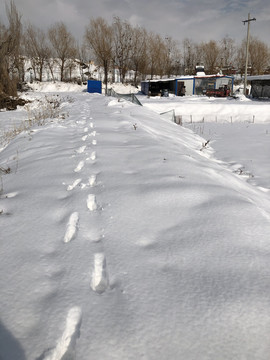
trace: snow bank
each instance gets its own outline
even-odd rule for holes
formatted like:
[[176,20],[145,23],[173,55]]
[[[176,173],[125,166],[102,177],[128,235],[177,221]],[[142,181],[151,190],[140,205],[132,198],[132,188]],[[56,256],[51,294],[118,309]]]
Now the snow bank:
[[56,92],[77,92],[86,91],[87,87],[86,85],[80,85],[73,83],[68,83],[57,81],[53,82],[36,82],[29,84],[28,84],[31,89],[36,92],[49,92],[47,93]]

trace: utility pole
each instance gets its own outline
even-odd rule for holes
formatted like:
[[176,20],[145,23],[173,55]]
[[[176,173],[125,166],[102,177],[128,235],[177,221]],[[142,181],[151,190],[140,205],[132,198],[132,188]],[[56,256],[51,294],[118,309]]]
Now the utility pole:
[[248,23],[247,32],[246,50],[246,56],[245,69],[244,86],[244,95],[246,95],[247,81],[247,74],[248,62],[249,44],[249,38],[250,22],[252,21],[256,21],[256,18],[250,18],[250,12],[248,15],[248,19],[243,21],[242,21],[245,26],[245,23]]

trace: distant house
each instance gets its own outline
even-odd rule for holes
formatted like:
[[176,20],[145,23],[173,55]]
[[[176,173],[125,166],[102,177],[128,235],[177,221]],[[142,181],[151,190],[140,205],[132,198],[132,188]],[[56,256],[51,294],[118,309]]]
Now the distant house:
[[254,98],[270,98],[270,75],[258,75],[256,76],[248,76],[247,79],[250,82],[251,86],[250,95]]
[[187,95],[201,95],[205,94],[206,90],[211,89],[217,89],[226,85],[228,87],[233,91],[233,83],[234,79],[232,76],[218,75],[198,75],[192,76],[183,76],[171,79],[166,79],[143,81],[141,84],[141,90],[144,94],[153,96],[162,95],[166,89],[170,93],[179,96],[184,94]]

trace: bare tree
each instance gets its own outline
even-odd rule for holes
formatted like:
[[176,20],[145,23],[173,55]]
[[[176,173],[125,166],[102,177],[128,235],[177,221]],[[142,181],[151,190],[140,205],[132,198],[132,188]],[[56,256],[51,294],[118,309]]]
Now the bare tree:
[[205,67],[206,71],[211,74],[217,73],[216,72],[218,65],[220,53],[220,49],[216,41],[212,40],[211,39],[208,43],[204,43],[201,45],[203,53],[203,60]]
[[149,33],[148,35],[147,46],[147,53],[148,71],[152,79],[154,75],[159,75],[161,78],[166,72],[166,62],[168,58],[168,54],[167,47],[165,42],[166,41],[162,39],[160,35],[153,33]]
[[[87,48],[87,45],[83,43],[84,44],[79,44],[78,42],[77,46],[77,50],[78,60],[75,62],[77,62],[79,66],[81,79],[81,83],[83,83],[85,76],[88,76],[85,74],[90,74],[89,70],[90,64],[88,61],[89,59]],[[88,71],[85,71],[86,70]]]
[[0,26],[0,92],[8,95],[17,96],[17,86],[19,81],[23,79],[24,70],[23,63],[23,59],[20,55],[21,36],[22,32],[21,17],[16,8],[13,1],[11,1],[8,8],[6,5],[6,11],[9,24],[7,28],[3,25]]
[[181,56],[176,41],[174,40],[170,37],[166,37],[165,40],[166,48],[166,58],[165,71],[167,74],[169,78],[173,73],[174,72],[176,76],[176,73],[179,68],[180,60]]
[[183,69],[185,74],[191,75],[195,73],[195,68],[197,64],[203,61],[202,54],[202,48],[191,40],[192,39],[186,38],[183,42]]
[[49,70],[49,72],[51,75],[53,81],[54,83],[56,79],[55,76],[55,67],[58,66],[59,66],[59,64],[58,60],[51,56],[50,58],[49,56],[47,60],[46,58],[46,66]]
[[8,30],[10,35],[11,35],[10,39],[9,50],[9,71],[12,78],[17,79],[17,83],[24,80],[24,59],[21,55],[21,51],[22,29],[21,16],[18,11],[13,1],[10,1],[10,5],[6,7],[6,11],[9,24]]
[[99,65],[103,66],[104,72],[104,81],[106,88],[106,92],[107,94],[108,74],[112,59],[112,29],[103,18],[99,17],[99,18],[90,20],[90,23],[86,29],[85,34],[85,40],[88,45],[93,52],[96,60]]
[[27,56],[30,58],[31,64],[35,74],[37,74],[38,80],[41,81],[43,76],[44,68],[49,59],[51,55],[51,51],[49,46],[47,40],[45,32],[38,28],[33,26],[34,25],[29,24],[26,29],[25,34],[25,44]]
[[131,67],[134,71],[134,81],[135,85],[137,84],[137,80],[138,76],[139,73],[144,74],[145,74],[147,61],[146,54],[147,53],[146,49],[147,33],[145,29],[138,27],[137,27],[133,29],[132,44],[131,66]]
[[249,50],[249,59],[251,67],[251,75],[256,74],[263,74],[267,67],[268,67],[270,58],[270,53],[269,48],[265,43],[254,37],[250,37]]
[[220,65],[224,74],[229,75],[231,74],[232,69],[235,66],[236,54],[237,53],[236,48],[235,41],[231,38],[227,36],[221,40],[220,45]]
[[59,63],[60,71],[60,80],[63,81],[64,79],[66,65],[69,59],[75,59],[76,51],[75,40],[71,33],[67,30],[66,26],[63,22],[59,22],[54,25],[49,29],[48,34],[52,47],[52,49],[56,58]]
[[245,71],[246,52],[246,40],[243,40],[241,44],[237,47],[236,58],[237,71],[240,72],[241,77],[242,77]]
[[120,77],[120,81],[123,83],[125,79],[125,76],[129,68],[131,61],[133,45],[133,30],[131,26],[128,22],[124,21],[117,17],[114,20],[112,27],[113,33],[113,58],[114,64],[119,70]]

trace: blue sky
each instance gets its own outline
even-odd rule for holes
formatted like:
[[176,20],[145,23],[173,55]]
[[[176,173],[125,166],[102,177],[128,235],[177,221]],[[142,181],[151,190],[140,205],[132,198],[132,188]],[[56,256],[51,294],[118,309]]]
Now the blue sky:
[[[85,26],[89,23],[90,18],[103,17],[110,23],[115,15],[135,25],[140,25],[165,37],[169,36],[181,43],[183,39],[189,38],[196,42],[222,39],[223,37],[228,36],[240,43],[246,36],[246,28],[241,21],[248,18],[248,13],[257,19],[251,26],[251,35],[255,36],[270,45],[270,4],[269,0],[176,0],[61,0],[13,0],[21,14],[24,23],[30,22],[35,25],[45,29],[57,21],[64,21],[68,28],[78,40],[82,38],[85,30]],[[5,21],[5,0],[0,0],[0,21]]]

